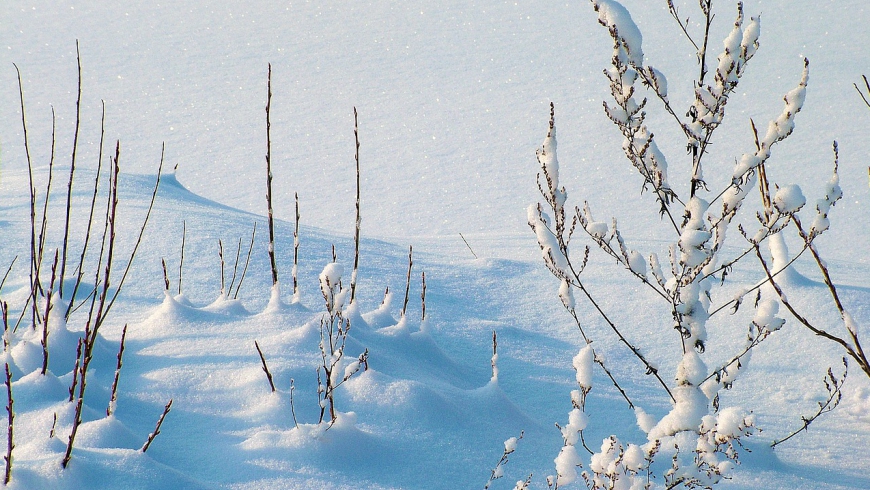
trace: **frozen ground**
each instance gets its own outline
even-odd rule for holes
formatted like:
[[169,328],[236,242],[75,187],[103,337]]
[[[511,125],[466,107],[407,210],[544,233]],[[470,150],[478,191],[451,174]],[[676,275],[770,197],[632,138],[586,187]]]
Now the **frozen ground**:
[[[206,5],[198,2],[56,2],[51,6],[12,1],[0,4],[0,210],[0,268],[21,256],[1,294],[16,313],[28,293],[28,188],[15,67],[21,70],[37,182],[46,182],[51,138],[51,104],[57,112],[58,190],[64,186],[75,119],[76,39],[80,42],[84,86],[75,227],[82,230],[87,213],[87,181],[96,171],[101,100],[106,102],[106,141],[121,140],[120,257],[129,254],[152,187],[163,141],[170,176],[165,177],[133,272],[98,344],[80,438],[68,469],[59,469],[65,443],[48,436],[56,413],[60,435],[71,427],[72,411],[66,400],[83,314],[73,315],[66,331],[53,332],[52,376],[38,375],[38,342],[13,354],[17,422],[12,488],[482,488],[507,438],[526,432],[496,488],[508,488],[531,472],[540,488],[563,442],[553,423],[563,423],[570,408],[571,361],[582,340],[558,301],[557,283],[543,267],[524,209],[537,199],[535,150],[545,135],[550,100],[556,104],[563,181],[572,203],[593,202],[600,219],[615,215],[633,247],[661,249],[668,228],[648,227],[658,219],[621,149],[621,137],[602,112],[611,43],[588,2],[356,2],[352,4],[251,2]],[[866,187],[868,112],[851,85],[870,70],[868,8],[860,1],[789,2],[746,1],[747,14],[762,13],[761,47],[728,107],[730,120],[714,139],[718,157],[705,172],[726,168],[752,143],[748,119],[765,122],[779,114],[783,96],[799,79],[804,55],[811,60],[809,92],[794,135],[777,148],[770,169],[773,182],[797,182],[812,203],[830,174],[831,140],[839,140],[843,199],[832,212],[832,231],[818,241],[858,325],[870,325],[870,201]],[[750,368],[725,402],[753,410],[763,431],[751,439],[727,488],[869,488],[866,447],[870,447],[870,383],[853,368],[840,407],[773,452],[766,444],[791,432],[825,394],[822,378],[828,366],[838,366],[840,352],[790,322],[755,352]],[[353,106],[360,114],[363,228],[359,292],[362,313],[377,310],[387,285],[393,293],[390,315],[363,315],[350,332],[349,357],[369,348],[370,370],[351,379],[337,394],[338,410],[350,413],[320,439],[295,431],[288,403],[291,377],[299,424],[316,423],[317,325],[322,305],[317,278],[335,246],[349,278],[354,213]],[[604,256],[594,252],[587,280],[606,310],[673,378],[675,336],[656,299]],[[294,192],[299,194],[302,219],[300,271],[301,305],[270,309],[264,190],[266,63],[273,65],[272,130],[279,262],[285,304],[290,302]],[[693,53],[662,1],[624,1],[644,34],[644,55],[670,78],[671,100],[690,100]],[[635,359],[607,335],[605,324],[577,297],[582,317],[625,387],[650,413],[662,417],[670,407]],[[618,394],[597,372],[586,439],[594,442],[617,431],[624,439],[644,439]],[[238,302],[219,301],[218,238],[231,253],[256,220],[258,229],[252,262]],[[808,261],[796,264],[812,281],[794,283],[790,297],[823,319],[835,314]],[[687,174],[681,141],[662,116],[650,114],[661,148],[671,156],[671,178]],[[183,304],[164,297],[160,259],[165,257],[175,289],[183,220],[187,230]],[[104,417],[122,326],[130,324],[116,416]],[[740,321],[729,316],[711,328],[711,336],[725,345],[742,343]],[[406,322],[395,329],[404,293],[408,245],[415,246],[414,271]],[[170,397],[175,401],[160,434],[146,454],[137,452]],[[733,18],[733,2],[717,3],[716,48]],[[271,394],[253,343],[257,339],[275,375],[279,393]],[[490,383],[491,331],[499,334],[499,380]],[[427,321],[420,325],[420,271],[427,272]],[[732,276],[736,285],[760,279],[749,268],[737,268]],[[49,247],[58,245],[60,208],[53,208]],[[680,9],[697,17],[693,4]]]

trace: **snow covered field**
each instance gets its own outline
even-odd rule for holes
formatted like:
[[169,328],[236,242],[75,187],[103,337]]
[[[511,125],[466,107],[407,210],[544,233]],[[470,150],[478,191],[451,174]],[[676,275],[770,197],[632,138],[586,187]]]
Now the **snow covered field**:
[[[96,344],[83,417],[68,468],[60,469],[75,411],[68,399],[78,338],[85,332],[86,306],[50,334],[50,373],[41,376],[41,332],[24,323],[11,338],[16,444],[10,488],[483,488],[508,439],[525,433],[493,488],[509,488],[532,472],[532,488],[544,488],[564,441],[553,423],[565,424],[576,384],[572,361],[584,341],[559,299],[559,283],[543,266],[525,208],[538,201],[536,152],[548,131],[549,103],[555,103],[561,179],[571,207],[589,200],[599,221],[615,216],[630,247],[664,256],[674,231],[660,223],[655,202],[622,152],[622,137],[601,108],[611,98],[605,76],[614,45],[588,2],[487,1],[389,2],[54,2],[51,6],[11,0],[0,5],[0,231],[0,274],[19,256],[0,294],[15,322],[30,293],[28,260],[30,237],[28,175],[14,62],[21,72],[39,204],[49,172],[52,106],[57,116],[56,162],[46,250],[61,246],[65,192],[75,124],[76,40],[80,43],[83,88],[73,218],[73,250],[80,251],[98,158],[102,99],[106,106],[104,170],[120,139],[117,273],[128,258],[150,199],[164,141],[166,173],[132,270]],[[869,112],[851,84],[870,71],[870,13],[862,0],[805,2],[745,1],[746,17],[762,13],[760,47],[728,104],[728,117],[714,138],[704,177],[728,179],[740,154],[754,150],[749,118],[763,128],[783,110],[782,97],[800,81],[804,56],[811,60],[807,96],[793,135],[776,147],[767,168],[772,183],[800,185],[809,204],[821,198],[831,173],[831,141],[839,141],[842,199],[830,213],[831,229],[817,241],[848,309],[863,333],[870,324],[870,197],[867,186]],[[870,381],[852,364],[839,407],[772,451],[768,444],[795,431],[826,395],[823,380],[828,367],[841,372],[841,349],[810,334],[780,308],[787,324],[757,348],[747,369],[720,403],[753,411],[758,428],[723,488],[870,488]],[[352,270],[355,185],[353,107],[359,111],[362,225],[358,296],[346,350],[348,360],[368,349],[368,370],[356,374],[335,392],[339,421],[324,433],[318,422],[317,374],[323,300],[317,279],[335,248],[347,285]],[[602,307],[673,385],[680,341],[661,299],[594,246],[584,280]],[[670,100],[683,112],[691,103],[695,53],[661,0],[624,0],[643,35],[644,60],[668,75]],[[577,313],[621,386],[650,414],[660,419],[671,410],[670,399],[579,294]],[[584,439],[593,450],[612,433],[629,443],[647,441],[630,409],[602,371],[595,370]],[[789,299],[830,329],[843,328],[812,260],[801,258],[787,287]],[[271,132],[281,304],[271,301],[265,197],[266,64],[272,63]],[[648,116],[678,194],[685,194],[692,161],[673,122],[652,99]],[[718,365],[743,343],[751,310],[710,320],[708,366]],[[220,297],[219,238],[230,268],[241,237],[243,260],[254,221],[258,224],[251,262],[237,301]],[[736,265],[718,299],[761,280],[763,272],[750,260]],[[717,56],[734,19],[736,2],[718,2],[710,49]],[[291,305],[295,192],[301,214],[299,273],[301,302]],[[115,415],[105,417],[123,325],[128,326]],[[165,297],[161,258],[176,293],[183,221],[186,227],[183,298]],[[170,398],[173,406],[147,454],[138,452]],[[401,319],[409,244],[415,248],[407,315]],[[697,31],[701,17],[695,2],[675,2]],[[278,390],[272,394],[253,341],[258,341]],[[492,332],[498,332],[498,381],[491,380]],[[729,234],[730,256],[744,247],[735,228]],[[421,322],[421,277],[426,272],[426,320]],[[386,286],[392,293],[392,304],[380,309]],[[297,429],[289,403],[292,385]],[[812,222],[812,203],[801,217]]]

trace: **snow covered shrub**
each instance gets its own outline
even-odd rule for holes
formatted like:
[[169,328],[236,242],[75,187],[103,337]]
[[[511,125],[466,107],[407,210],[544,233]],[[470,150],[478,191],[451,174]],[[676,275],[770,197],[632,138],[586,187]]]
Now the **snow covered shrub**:
[[[736,17],[716,60],[708,68],[708,38],[713,17],[712,0],[699,0],[704,26],[703,39],[692,39],[688,22],[681,21],[673,2],[668,2],[669,11],[696,49],[700,73],[686,111],[669,98],[667,77],[645,62],[641,33],[628,11],[615,0],[590,0],[600,24],[607,29],[614,44],[610,67],[604,70],[613,100],[603,103],[606,116],[623,135],[623,153],[643,179],[643,190],[650,191],[661,219],[652,225],[664,226],[673,236],[662,261],[658,252],[644,253],[629,247],[614,219],[610,224],[594,219],[590,203],[568,208],[566,189],[560,185],[554,112],[551,104],[549,131],[536,156],[541,168],[537,183],[544,202],[528,207],[528,221],[536,236],[546,268],[560,281],[558,295],[587,344],[574,360],[579,389],[573,392],[568,424],[561,428],[564,444],[555,461],[557,474],[547,479],[552,489],[583,479],[589,488],[707,488],[719,483],[733,466],[741,439],[754,433],[754,417],[750,411],[721,404],[720,391],[730,389],[749,363],[752,349],[785,324],[778,315],[780,300],[790,308],[775,281],[791,265],[781,234],[788,226],[797,229],[805,244],[803,250],[814,250],[812,241],[827,229],[827,212],[840,196],[836,167],[809,231],[801,226],[798,214],[807,202],[797,185],[778,186],[772,195],[765,168],[774,146],[792,133],[796,114],[802,109],[808,80],[808,60],[797,86],[785,95],[783,109],[740,155],[724,154],[718,161],[735,160],[733,169],[720,187],[712,190],[702,171],[711,151],[712,136],[725,118],[727,104],[759,45],[760,17],[744,18],[742,2],[737,4]],[[668,313],[660,319],[663,339],[671,331],[671,358],[650,360],[596,300],[582,274],[591,255],[588,245],[575,254],[570,246],[575,233],[581,234],[661,299]],[[656,418],[635,405],[593,348],[592,339],[580,319],[574,293],[579,293],[619,340],[639,360],[648,375],[654,376],[672,405],[669,413]],[[648,437],[640,443],[623,443],[616,435],[606,438],[598,451],[587,448],[582,434],[588,423],[584,403],[592,388],[592,364],[600,366],[637,415],[638,425]],[[754,316],[746,327],[746,343],[718,366],[709,367],[705,361],[712,351],[722,358],[721,346],[711,346],[706,327],[710,317],[730,307],[735,313],[747,295],[754,298]],[[646,120],[649,99],[638,97],[644,89],[676,123],[685,140],[691,170],[681,182],[672,180],[667,160]],[[714,288],[722,284],[734,264],[752,254],[760,259],[759,282],[722,301],[714,295]],[[763,205],[756,213],[755,229],[746,229],[746,220],[737,225],[739,254],[726,256],[726,237],[746,203],[747,195],[757,187]],[[665,381],[658,366],[674,358],[672,381]],[[584,464],[580,444],[592,455]],[[760,250],[766,241],[770,252]],[[726,152],[735,145],[721,147]]]
[[325,302],[326,312],[320,320],[320,343],[321,365],[317,368],[318,392],[320,407],[319,423],[323,423],[328,411],[328,420],[330,424],[336,423],[337,415],[335,408],[335,390],[359,371],[368,369],[368,350],[364,351],[358,358],[348,363],[344,359],[345,344],[351,325],[346,313],[346,306],[352,291],[341,284],[342,268],[338,263],[333,262],[326,265],[320,276],[320,287]]

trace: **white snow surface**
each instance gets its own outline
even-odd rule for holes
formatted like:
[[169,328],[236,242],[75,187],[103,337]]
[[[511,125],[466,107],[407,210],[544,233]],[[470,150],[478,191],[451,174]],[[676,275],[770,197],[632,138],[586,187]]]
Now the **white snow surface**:
[[[610,96],[605,75],[614,46],[589,2],[460,1],[356,2],[124,2],[61,0],[54,2],[11,1],[0,4],[0,274],[19,256],[0,294],[16,319],[28,296],[29,188],[15,62],[21,73],[38,198],[43,198],[51,148],[51,110],[56,110],[57,146],[47,249],[61,246],[64,194],[75,125],[76,39],[82,57],[82,110],[72,215],[74,251],[81,245],[99,147],[101,100],[106,102],[104,168],[120,139],[120,196],[117,270],[126,262],[151,195],[163,141],[166,146],[165,175],[133,269],[98,339],[78,438],[68,469],[59,466],[74,417],[67,395],[87,307],[51,326],[49,371],[41,376],[41,332],[20,326],[5,357],[12,369],[16,442],[10,486],[14,489],[150,489],[467,488],[485,481],[503,449],[515,448],[495,489],[534,474],[532,488],[546,488],[545,476],[559,469],[564,484],[577,478],[575,463],[590,461],[583,447],[566,446],[558,428],[568,412],[592,449],[615,433],[627,448],[625,466],[640,466],[648,434],[670,434],[703,418],[707,397],[695,386],[676,388],[676,407],[582,296],[545,270],[530,221],[538,201],[535,152],[546,132],[551,100],[559,130],[559,184],[567,189],[566,212],[589,200],[601,221],[587,231],[603,238],[611,215],[631,247],[630,270],[661,278],[674,228],[659,225],[658,207],[623,154],[622,138],[601,109]],[[748,169],[757,164],[749,117],[765,137],[766,123],[799,106],[792,137],[774,146],[765,165],[779,211],[799,210],[805,226],[828,231],[816,241],[849,312],[841,318],[811,258],[797,259],[787,297],[832,331],[865,333],[870,319],[870,195],[867,190],[870,114],[851,84],[870,71],[870,7],[862,0],[744,1],[747,20],[764,12],[758,48],[729,103],[726,121],[713,138],[715,150],[729,149],[729,159],[709,160],[703,174],[712,189],[730,181],[735,162]],[[773,451],[768,443],[786,436],[827,396],[823,381],[828,368],[841,373],[841,349],[807,332],[784,310],[764,300],[758,321],[785,325],[756,349],[731,390],[721,390],[722,405],[744,407],[763,431],[749,438],[723,489],[869,489],[870,444],[870,382],[852,363],[840,407]],[[599,303],[673,386],[675,377],[697,381],[743,346],[756,292],[746,293],[737,315],[718,314],[707,323],[708,344],[733,348],[680,362],[680,339],[659,298],[576,230],[572,248],[593,247],[583,278]],[[323,298],[318,275],[352,271],[355,186],[353,108],[358,109],[363,227],[357,299],[345,312],[351,324],[341,374],[368,348],[368,365],[336,390],[336,424],[318,425],[317,375]],[[652,66],[669,101],[683,111],[692,104],[695,54],[662,1],[623,0],[631,20],[621,31]],[[673,187],[692,171],[684,140],[668,115],[650,109],[648,119]],[[277,259],[282,288],[272,287],[265,214],[266,72],[272,62],[271,140]],[[238,298],[221,295],[217,241],[222,238],[228,270],[240,236],[243,260],[254,222],[258,224],[251,262]],[[639,407],[632,411],[601,370],[561,303],[572,303],[598,354]],[[718,299],[736,296],[762,280],[755,269],[736,265]],[[129,325],[115,414],[106,416],[121,330]],[[736,6],[719,1],[711,47],[729,36]],[[699,215],[697,225],[682,238],[688,254],[709,240]],[[593,385],[583,412],[573,413],[569,394],[579,383]],[[299,265],[293,266],[294,193],[298,193],[301,216]],[[139,451],[170,398],[173,406],[147,454]],[[692,30],[700,29],[696,2],[676,1]],[[735,432],[741,413],[728,408],[718,418],[721,430]],[[401,319],[410,244],[414,251],[407,315]],[[182,222],[187,226],[183,286],[177,291]],[[498,383],[491,381],[492,331],[498,331]],[[261,347],[278,389],[271,392],[253,341]],[[751,47],[759,22],[750,20],[739,43]],[[832,178],[831,141],[839,141],[839,173]],[[422,320],[420,271],[426,271],[426,318]],[[613,20],[625,18],[616,2],[602,0]],[[166,260],[171,289],[164,295],[161,258]],[[299,273],[299,301],[293,301],[291,270]],[[806,56],[813,75],[798,89]],[[792,233],[788,250],[800,248]]]

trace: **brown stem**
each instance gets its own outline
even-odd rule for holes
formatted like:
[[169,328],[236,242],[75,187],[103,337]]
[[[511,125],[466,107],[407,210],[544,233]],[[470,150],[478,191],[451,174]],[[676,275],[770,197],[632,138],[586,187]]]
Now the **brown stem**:
[[42,375],[46,375],[48,369],[49,355],[48,341],[49,333],[49,320],[50,312],[53,308],[51,301],[56,278],[56,274],[58,262],[58,251],[56,250],[52,268],[52,273],[50,286],[46,298],[45,312],[43,322],[43,333],[41,342],[43,351],[43,361],[41,373]]
[[413,264],[412,256],[413,250],[412,246],[409,246],[408,265],[408,270],[407,274],[405,294],[404,299],[401,315],[404,318],[406,314],[407,306],[409,298],[410,281],[412,268]]
[[181,246],[180,259],[179,267],[178,272],[178,294],[182,293],[183,266],[184,260],[184,253],[186,237],[186,219],[183,223],[183,230]]
[[[146,214],[141,226],[135,243],[120,280],[114,294],[111,299],[108,305],[105,313],[108,314],[120,293],[125,282],[141,242],[149,220],[157,195],[162,175],[162,169],[164,164],[165,146],[165,142],[161,149],[161,156],[156,179],[152,194]],[[108,274],[105,279],[108,281]]]
[[422,285],[421,296],[422,310],[421,321],[426,320],[426,279],[425,272],[422,272]]
[[268,66],[267,91],[266,120],[267,150],[266,155],[267,179],[266,183],[267,189],[266,195],[268,212],[269,246],[268,252],[270,260],[273,287],[278,283],[278,274],[275,255],[275,244],[274,227],[273,210],[272,179],[271,163],[270,112],[272,92],[271,89],[271,63]]
[[[89,245],[94,213],[95,210],[102,170],[105,129],[105,101],[101,101],[102,108],[100,142],[99,144],[98,163],[94,183],[94,187],[84,241],[79,259],[78,271],[73,289],[64,318],[66,321],[75,309],[74,305],[77,293],[84,275],[84,262]],[[82,301],[87,302],[87,298]]]
[[294,297],[298,296],[299,292],[298,281],[297,274],[298,276],[298,262],[299,240],[299,226],[300,218],[298,192],[294,194],[295,200],[295,214],[294,237],[294,254],[292,275],[293,283],[293,289]]
[[5,473],[4,484],[7,485],[11,482],[12,460],[12,452],[15,447],[13,437],[14,433],[13,429],[14,423],[14,417],[12,387],[11,375],[8,362],[5,362],[5,381],[8,403],[6,407],[8,416],[7,433],[7,450],[4,458],[5,462]]
[[350,302],[353,303],[355,299],[355,295],[359,260],[360,238],[361,217],[360,206],[360,175],[359,154],[360,142],[359,144],[358,121],[357,110],[354,106],[354,126],[355,148],[356,178],[356,213],[355,224],[354,247],[354,262],[351,280],[351,297]]
[[166,405],[156,425],[154,432],[150,433],[145,443],[141,449],[141,452],[145,453],[150,446],[153,441],[160,433],[160,429],[165,418],[171,409],[173,401],[171,398]]
[[219,239],[219,250],[220,272],[220,294],[223,298],[225,294],[225,264],[223,252],[222,240]]
[[127,325],[125,324],[122,333],[119,350],[117,356],[117,360],[116,369],[111,389],[111,395],[109,404],[106,411],[107,416],[111,416],[115,410],[117,399],[117,391],[122,364],[122,359],[125,348],[125,341],[127,330]]
[[81,59],[78,40],[76,40],[77,64],[78,84],[76,106],[76,119],[71,160],[70,173],[67,188],[66,214],[64,228],[63,249],[61,263],[59,294],[63,297],[63,281],[65,277],[70,223],[72,192],[76,161],[80,124],[82,85],[82,74]]
[[257,341],[255,339],[255,347],[259,355],[264,373],[265,373],[270,386],[272,393],[276,392],[276,388],[274,383],[272,374],[268,368],[265,358],[260,347],[259,346]]
[[256,232],[256,222],[254,222],[250,245],[242,272],[234,295],[234,299],[238,299],[239,292],[246,274],[250,260],[253,248]]

